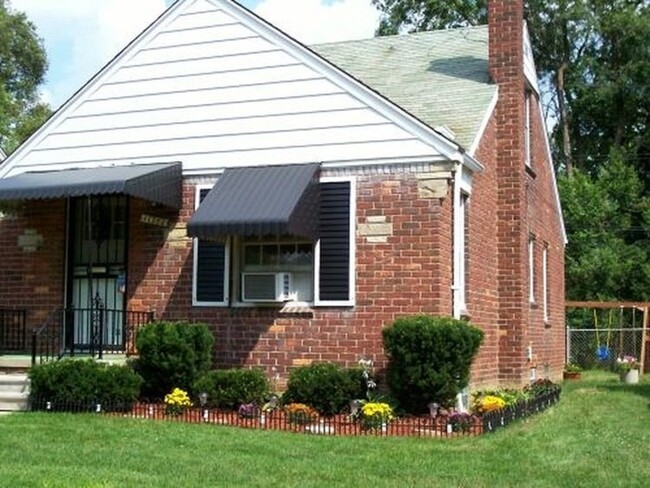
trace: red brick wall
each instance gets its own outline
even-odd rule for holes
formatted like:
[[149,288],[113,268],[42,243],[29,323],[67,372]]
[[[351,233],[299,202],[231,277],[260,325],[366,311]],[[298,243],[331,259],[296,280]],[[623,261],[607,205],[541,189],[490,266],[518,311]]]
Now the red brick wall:
[[473,176],[471,196],[469,202],[467,254],[467,304],[469,316],[472,323],[481,327],[485,334],[484,341],[472,369],[472,382],[477,385],[495,384],[498,380],[499,368],[499,323],[497,267],[498,261],[497,233],[498,229],[495,213],[497,206],[497,176],[494,162],[496,151],[496,122],[493,117],[487,126],[476,156],[484,166],[484,171]]
[[[282,314],[276,309],[191,307],[192,261],[191,240],[181,238],[185,223],[194,209],[194,186],[186,183],[184,187],[184,206],[176,223],[176,230],[167,235],[163,230],[140,223],[140,215],[147,207],[146,202],[134,201],[131,208],[128,298],[130,309],[156,310],[157,317],[167,319],[184,319],[208,323],[216,337],[215,359],[218,366],[256,365],[265,368],[268,373],[278,372],[284,380],[290,367],[314,361],[335,361],[347,366],[356,365],[361,357],[373,358],[380,369],[384,364],[381,330],[399,316],[416,313],[451,314],[451,246],[452,202],[451,193],[444,199],[422,199],[418,197],[417,182],[413,174],[406,173],[402,175],[361,176],[357,177],[357,224],[364,223],[367,217],[383,215],[394,228],[386,243],[368,243],[363,235],[356,235],[356,306],[352,308],[315,308],[311,314]],[[155,214],[173,218],[172,214]]]
[[[12,210],[0,220],[0,307],[27,309],[27,328],[30,330],[43,324],[54,310],[63,306],[64,294],[64,284],[66,205],[64,200],[41,200],[27,202]],[[42,244],[35,252],[24,250],[18,245],[20,236],[24,235],[27,229],[35,231],[42,239]]]

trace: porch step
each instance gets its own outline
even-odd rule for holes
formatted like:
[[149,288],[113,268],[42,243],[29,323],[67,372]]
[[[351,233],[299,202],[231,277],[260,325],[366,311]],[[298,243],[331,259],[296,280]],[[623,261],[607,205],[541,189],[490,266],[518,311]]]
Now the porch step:
[[6,355],[4,356],[0,356],[0,375],[2,372],[9,373],[24,373],[28,371],[32,366],[31,361],[31,357],[22,355]]
[[29,390],[29,380],[26,374],[14,373],[10,374],[0,374],[0,412],[15,411],[22,411],[27,410],[28,406]]

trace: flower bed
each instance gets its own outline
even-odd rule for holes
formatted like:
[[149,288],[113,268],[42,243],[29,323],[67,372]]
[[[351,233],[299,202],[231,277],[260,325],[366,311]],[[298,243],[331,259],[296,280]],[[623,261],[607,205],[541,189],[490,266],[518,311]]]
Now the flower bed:
[[320,416],[312,410],[306,410],[301,406],[295,406],[290,409],[277,408],[270,411],[264,411],[258,408],[247,408],[239,411],[212,409],[193,406],[184,408],[170,415],[168,406],[163,403],[138,402],[131,409],[120,409],[119,405],[83,404],[58,404],[42,399],[32,399],[31,410],[46,411],[93,412],[116,416],[142,419],[176,421],[212,425],[223,425],[244,428],[288,431],[324,435],[406,436],[423,437],[444,437],[475,436],[494,431],[515,421],[542,411],[559,401],[560,391],[559,385],[552,385],[531,400],[523,401],[504,408],[495,409],[479,415],[463,414],[452,412],[447,415],[429,416],[413,416],[389,418],[383,407],[374,407],[372,416],[380,411],[379,422],[368,423],[350,415]]

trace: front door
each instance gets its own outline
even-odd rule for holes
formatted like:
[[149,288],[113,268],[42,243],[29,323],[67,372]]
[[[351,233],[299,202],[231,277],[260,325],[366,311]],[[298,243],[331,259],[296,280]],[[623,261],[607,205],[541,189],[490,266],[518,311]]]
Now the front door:
[[66,325],[66,348],[72,352],[80,352],[123,351],[125,342],[124,320],[125,300],[127,237],[127,198],[123,196],[92,196],[72,199],[70,204],[69,227],[68,283]]

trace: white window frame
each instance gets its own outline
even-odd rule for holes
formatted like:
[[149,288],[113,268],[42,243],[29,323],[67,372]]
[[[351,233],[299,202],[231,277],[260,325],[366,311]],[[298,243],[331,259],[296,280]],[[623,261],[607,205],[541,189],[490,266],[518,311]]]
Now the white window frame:
[[548,276],[548,246],[546,243],[543,248],[542,255],[542,264],[543,298],[543,318],[545,323],[548,323],[549,319],[549,299]]
[[525,90],[524,111],[524,142],[525,146],[524,151],[525,151],[524,156],[526,166],[532,168],[531,141],[532,132],[531,123],[531,113],[532,93],[530,89],[526,88]]
[[320,279],[320,239],[316,242],[314,250],[315,255],[314,270],[314,306],[321,307],[351,307],[355,306],[356,292],[355,267],[356,261],[356,177],[324,177],[320,179],[320,183],[345,182],[349,182],[350,186],[350,198],[349,233],[350,237],[349,254],[349,300],[328,301],[319,299],[320,293],[319,285]]
[[529,235],[528,240],[528,263],[529,285],[529,302],[532,304],[536,304],[535,295],[535,235]]
[[[216,302],[208,301],[198,301],[197,296],[198,247],[199,238],[193,238],[192,246],[193,252],[192,283],[192,307],[228,307],[230,300],[230,291],[229,286],[231,239],[227,238],[225,244],[224,271],[224,282],[223,286],[224,292],[223,301]],[[205,184],[199,184],[195,186],[195,210],[198,209],[200,202],[200,194],[202,190],[210,189],[215,185]]]

